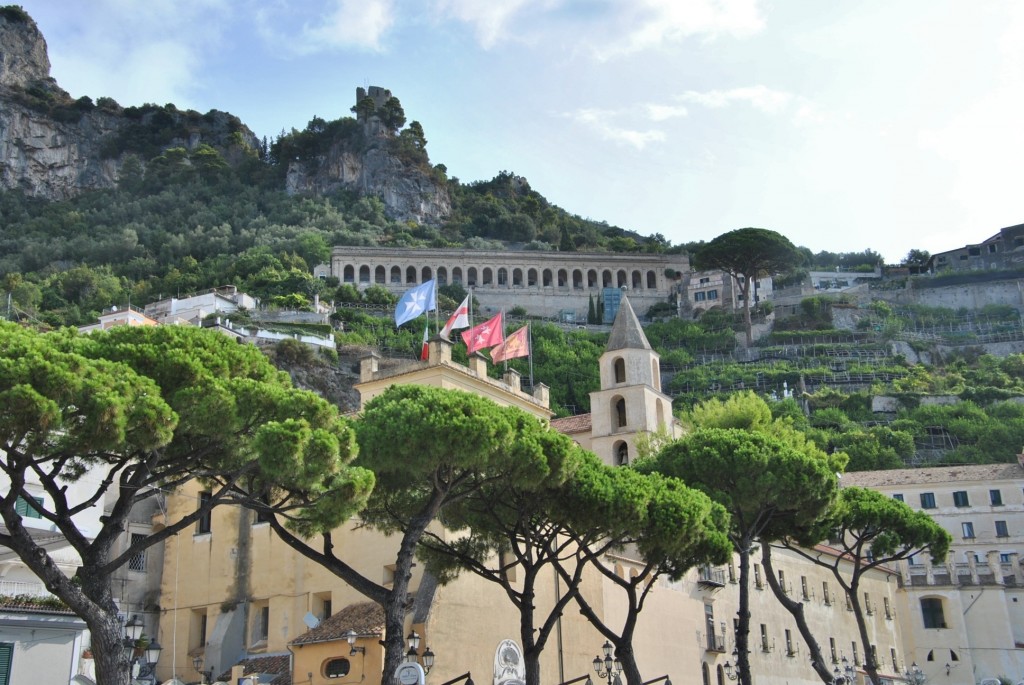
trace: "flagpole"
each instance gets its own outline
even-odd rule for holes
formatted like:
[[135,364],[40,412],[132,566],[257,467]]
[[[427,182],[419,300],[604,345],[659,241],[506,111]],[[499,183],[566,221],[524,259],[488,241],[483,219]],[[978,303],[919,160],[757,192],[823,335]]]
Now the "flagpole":
[[533,372],[532,349],[533,351],[532,334],[532,326],[530,321],[528,319],[527,326],[527,330],[529,346],[529,352],[528,356],[529,370],[530,384],[531,392],[533,392],[534,383]]

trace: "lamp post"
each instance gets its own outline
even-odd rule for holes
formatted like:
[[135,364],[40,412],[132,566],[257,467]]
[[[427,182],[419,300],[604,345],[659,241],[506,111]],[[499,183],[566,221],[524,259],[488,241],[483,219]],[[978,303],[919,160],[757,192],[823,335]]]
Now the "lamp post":
[[359,653],[362,653],[365,657],[365,646],[356,646],[355,644],[358,637],[357,633],[354,630],[350,629],[345,633],[345,637],[350,647],[350,651],[349,656],[354,656]]
[[409,648],[406,654],[405,662],[410,663],[415,663],[419,660],[423,668],[424,674],[428,674],[434,664],[435,655],[427,645],[421,655],[418,650],[422,638],[414,630],[406,637]]
[[907,681],[911,685],[922,685],[927,680],[927,676],[923,672],[921,668],[914,661],[908,670],[905,671],[904,675]]
[[208,680],[212,680],[212,668],[208,670],[203,670],[203,663],[204,659],[202,655],[195,655],[192,660],[194,670],[202,676],[201,682],[205,684]]
[[849,685],[855,682],[856,674],[855,668],[849,662],[845,655],[842,659],[842,670],[837,665],[833,670],[833,674],[832,685]]
[[133,680],[140,680],[148,682],[155,682],[154,671],[162,650],[161,646],[155,638],[151,641],[146,640],[146,648],[140,656],[136,656],[137,646],[140,640],[145,640],[143,633],[144,625],[137,615],[133,615],[125,624],[125,637],[123,643],[123,649],[130,664],[130,672]]
[[724,665],[724,669],[725,673],[729,680],[733,681],[738,679],[740,676],[740,669],[738,663],[735,667],[727,660]]
[[613,659],[613,647],[607,639],[602,648],[604,658],[602,659],[600,655],[595,657],[593,661],[593,667],[599,679],[606,679],[609,685],[614,685],[620,681],[619,677],[623,669],[621,662],[616,658]]

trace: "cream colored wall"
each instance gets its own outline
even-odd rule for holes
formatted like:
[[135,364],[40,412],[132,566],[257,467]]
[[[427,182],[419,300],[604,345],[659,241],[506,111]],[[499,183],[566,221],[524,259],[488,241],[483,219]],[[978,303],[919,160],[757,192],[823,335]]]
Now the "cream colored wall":
[[[356,645],[365,648],[365,653],[350,654],[350,647],[345,640],[294,646],[293,651],[293,684],[298,685],[354,685],[358,683],[379,683],[383,664],[383,649],[374,639],[361,639]],[[340,678],[328,678],[323,675],[328,660],[344,658],[349,660],[351,669],[347,677]]]

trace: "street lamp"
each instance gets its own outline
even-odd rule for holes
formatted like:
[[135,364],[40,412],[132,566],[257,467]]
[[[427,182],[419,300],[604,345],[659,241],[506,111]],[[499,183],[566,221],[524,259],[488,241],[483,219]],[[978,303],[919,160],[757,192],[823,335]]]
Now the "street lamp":
[[365,646],[356,646],[355,644],[358,637],[357,633],[354,630],[350,629],[345,633],[345,637],[350,647],[350,652],[349,656],[354,656],[359,653],[365,654]]
[[154,671],[162,650],[161,646],[155,638],[151,641],[146,640],[146,647],[142,655],[136,656],[137,647],[140,640],[145,640],[143,633],[144,625],[137,615],[133,615],[124,625],[125,635],[123,642],[123,649],[131,667],[131,674],[133,679],[155,682]]
[[923,672],[921,668],[914,661],[908,670],[906,670],[904,674],[908,683],[911,685],[922,685],[927,680],[927,676]]
[[849,662],[845,656],[841,658],[843,666],[842,671],[837,665],[833,670],[833,674],[832,685],[845,685],[854,683],[856,676],[856,670]]
[[212,680],[212,668],[208,670],[203,670],[202,668],[204,659],[202,655],[197,655],[193,657],[192,661],[194,669],[202,676],[201,682],[205,684],[208,680]]
[[428,646],[424,649],[422,655],[419,654],[418,649],[422,638],[413,630],[406,638],[409,648],[406,654],[405,662],[410,663],[414,663],[420,660],[425,674],[429,673],[434,664],[435,659],[435,655]]
[[609,685],[613,685],[619,681],[619,677],[623,668],[621,663],[617,657],[613,659],[613,647],[607,639],[602,648],[604,659],[597,655],[593,661],[594,669],[599,679],[606,679]]
[[724,665],[724,670],[727,677],[731,680],[737,680],[740,676],[740,670],[738,664],[734,667],[728,660]]

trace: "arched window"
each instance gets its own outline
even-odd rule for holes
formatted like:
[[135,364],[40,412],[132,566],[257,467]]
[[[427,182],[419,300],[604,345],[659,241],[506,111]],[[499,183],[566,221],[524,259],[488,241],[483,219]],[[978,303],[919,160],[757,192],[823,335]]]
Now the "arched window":
[[340,658],[332,658],[325,662],[322,668],[323,676],[327,678],[342,678],[348,675],[350,671],[350,663],[348,659],[342,657]]
[[628,286],[627,275],[626,270],[619,270],[617,273],[617,280],[616,287],[622,288]]
[[924,628],[928,629],[931,628],[935,629],[947,627],[944,614],[943,602],[941,598],[935,597],[925,597],[920,599],[920,604]]
[[508,273],[506,268],[502,267],[497,270],[497,284],[500,286],[508,286]]
[[517,287],[521,287],[523,284],[523,273],[521,268],[517,268],[513,270],[513,286]]
[[422,282],[425,283],[433,278],[432,271],[430,267],[422,267]]
[[661,390],[660,365],[657,359],[652,359],[652,376],[653,386],[656,391],[660,392]]
[[613,364],[615,380],[616,383],[625,383],[626,381],[625,367],[624,358],[619,357],[614,360]]
[[656,275],[654,270],[648,270],[647,273],[647,289],[656,289],[657,287]]
[[568,283],[568,272],[564,269],[559,269],[557,273],[557,277],[558,281],[557,284],[559,288],[567,287]]
[[598,281],[598,274],[596,270],[590,269],[587,273],[587,288],[592,289],[597,287]]
[[415,266],[408,266],[406,272],[406,283],[412,284],[417,283],[417,274]]
[[447,269],[442,266],[437,269],[437,286],[443,286],[448,284],[447,273]]
[[343,272],[343,281],[346,283],[354,283],[354,267],[351,265],[345,265]]
[[537,270],[532,268],[527,271],[527,283],[528,287],[536,287],[538,282],[537,278]]
[[392,266],[390,274],[390,279],[391,283],[397,284],[401,283],[401,269],[397,266]]
[[618,397],[613,400],[613,407],[614,411],[613,416],[613,425],[618,428],[623,428],[627,426],[626,413],[626,404],[624,398]]
[[634,270],[632,273],[632,281],[631,285],[633,289],[639,289],[642,287],[641,272],[638,270]]
[[469,267],[467,274],[467,286],[473,287],[477,285],[478,274],[476,267]]
[[573,286],[574,289],[583,289],[583,273],[580,269],[575,269],[572,274]]
[[493,273],[491,268],[484,268],[482,272],[482,285],[487,286],[492,285],[493,279]]
[[614,452],[615,464],[620,466],[629,465],[629,456],[628,443],[621,441],[616,443],[613,449]]
[[452,283],[462,285],[462,269],[459,267],[453,267],[452,272]]
[[665,416],[664,405],[663,401],[659,399],[656,403],[656,424],[659,428],[665,425]]
[[718,664],[717,669],[717,679],[718,685],[726,685],[726,683],[723,666]]
[[710,675],[710,671],[709,667],[707,663],[702,663],[702,685],[711,685]]
[[386,269],[383,265],[378,265],[375,269],[375,283],[382,284],[386,283]]
[[368,265],[362,265],[359,270],[359,283],[370,283],[370,270]]
[[604,270],[602,273],[602,287],[613,287],[613,278],[611,270]]
[[544,269],[542,273],[543,279],[543,287],[552,287],[552,273],[550,269]]

